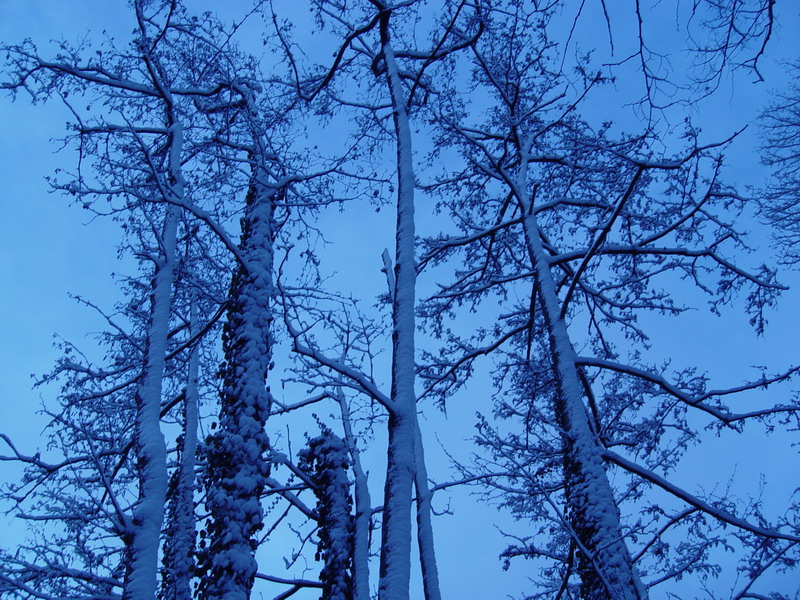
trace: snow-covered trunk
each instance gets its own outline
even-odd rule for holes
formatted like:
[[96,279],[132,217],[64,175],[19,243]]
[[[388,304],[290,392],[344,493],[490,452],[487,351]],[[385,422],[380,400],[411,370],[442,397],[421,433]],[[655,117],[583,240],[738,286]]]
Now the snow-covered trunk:
[[355,511],[353,522],[353,541],[352,576],[353,600],[370,600],[369,575],[369,543],[372,508],[367,476],[363,469],[360,459],[360,454],[352,429],[349,409],[346,398],[342,395],[337,399],[340,405],[344,432],[350,455],[354,477],[354,489]]
[[411,552],[413,475],[415,470],[414,451],[416,430],[415,363],[415,288],[416,284],[414,198],[414,180],[410,126],[405,97],[389,34],[389,11],[382,16],[380,25],[382,52],[385,63],[387,81],[391,97],[397,148],[397,167],[398,177],[395,276],[395,287],[393,295],[393,344],[391,398],[392,404],[388,424],[389,433],[380,560],[379,600],[409,600]]
[[352,581],[353,532],[352,500],[348,475],[350,463],[350,453],[346,443],[329,429],[323,428],[321,435],[308,441],[308,447],[298,452],[298,467],[305,472],[313,485],[313,491],[317,498],[318,530],[317,558],[325,563],[319,577],[323,587],[320,600],[353,600]]
[[218,431],[209,441],[205,479],[210,520],[208,526],[209,545],[203,552],[201,594],[205,599],[244,600],[249,598],[257,569],[255,555],[258,531],[263,527],[263,512],[260,499],[271,468],[266,458],[269,442],[265,426],[271,407],[271,397],[266,380],[271,361],[272,345],[271,334],[272,308],[275,292],[272,276],[274,231],[273,204],[277,190],[268,184],[262,153],[254,151],[252,155],[254,170],[242,223],[240,254],[244,263],[233,276],[228,303],[228,318],[223,335],[224,364],[222,370],[224,376]]
[[[200,363],[199,348],[195,347],[191,352],[188,363],[188,374],[183,406],[183,430],[181,436],[179,464],[173,477],[167,533],[164,552],[164,566],[162,596],[165,600],[193,600],[191,584],[196,527],[194,504],[195,475],[199,413],[199,367]],[[199,321],[196,303],[193,302],[191,309],[190,333],[192,337],[199,333]]]
[[538,293],[548,334],[556,383],[555,414],[562,433],[564,456],[563,461],[567,507],[566,516],[578,547],[579,562],[578,569],[581,581],[581,598],[588,600],[641,600],[648,596],[639,580],[630,553],[623,539],[618,510],[605,468],[600,441],[592,430],[583,397],[583,391],[576,365],[576,354],[570,338],[565,320],[561,315],[561,305],[547,254],[542,244],[536,218],[526,192],[527,158],[523,152],[516,192],[525,216],[523,224],[525,237],[536,278]]
[[418,426],[415,441],[415,486],[417,497],[416,508],[418,543],[423,580],[423,584],[425,600],[441,600],[438,568],[435,553],[432,522],[432,493],[428,485],[428,481],[421,430]]
[[353,600],[370,600],[369,573],[369,543],[371,523],[371,500],[368,488],[368,483],[366,474],[361,467],[360,463],[357,458],[353,465],[355,476],[354,487],[355,505],[353,555]]
[[[177,229],[181,210],[173,204],[168,204],[159,241],[161,254],[154,259],[156,263],[152,281],[150,322],[146,338],[145,360],[140,385],[136,393],[135,441],[140,482],[138,502],[133,512],[133,529],[129,554],[130,559],[124,584],[123,600],[148,600],[155,597],[158,582],[157,575],[161,528],[164,518],[168,481],[166,445],[160,422],[162,384],[165,367],[170,318]],[[181,201],[184,195],[184,182],[181,174],[180,163],[183,141],[183,132],[180,124],[173,124],[170,129],[170,143],[168,192]]]

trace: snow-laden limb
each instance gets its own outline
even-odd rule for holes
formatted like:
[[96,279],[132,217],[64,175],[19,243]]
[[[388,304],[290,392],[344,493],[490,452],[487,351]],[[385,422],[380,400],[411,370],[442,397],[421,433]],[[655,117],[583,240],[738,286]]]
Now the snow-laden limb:
[[755,525],[729,512],[723,508],[715,507],[708,502],[684,490],[653,471],[639,465],[614,452],[604,450],[603,457],[607,460],[659,487],[718,520],[738,528],[765,538],[780,540],[796,543],[800,542],[800,535],[793,533],[784,533],[777,529]]
[[308,358],[342,377],[336,382],[339,386],[351,388],[371,398],[389,410],[393,408],[393,401],[390,396],[381,391],[373,379],[353,366],[340,359],[329,356],[317,348],[303,342],[305,332],[300,329],[292,322],[290,314],[292,307],[286,295],[282,293],[282,301],[284,305],[284,320],[287,330],[292,338],[293,351],[300,355]]
[[0,561],[3,565],[3,569],[0,573],[0,593],[3,597],[18,598],[63,599],[63,590],[73,590],[69,593],[81,600],[90,600],[94,598],[105,600],[119,600],[122,592],[122,581],[113,577],[104,576],[98,572],[67,567],[59,563],[45,564],[33,563],[20,558],[19,553],[25,548],[19,548],[14,556],[0,549]]
[[727,389],[720,389],[688,391],[669,381],[662,375],[643,368],[610,360],[591,357],[577,357],[576,362],[579,366],[594,367],[631,376],[652,384],[689,407],[705,412],[728,427],[743,421],[761,419],[786,413],[793,414],[800,413],[800,404],[778,404],[755,410],[744,412],[734,412],[720,402],[710,403],[712,399],[741,393],[752,390],[764,389],[775,384],[788,381],[800,371],[800,367],[793,367],[784,372],[752,381]]
[[[796,549],[798,542],[790,542],[780,548],[767,560],[757,565],[748,572],[748,581],[742,585],[738,592],[732,594],[732,600],[741,600],[749,598],[760,600],[764,599],[773,600],[790,600],[790,595],[777,594],[773,593],[768,597],[751,591],[752,587],[765,572],[776,565],[780,564],[791,551]],[[787,564],[791,565],[794,561],[790,558]]]

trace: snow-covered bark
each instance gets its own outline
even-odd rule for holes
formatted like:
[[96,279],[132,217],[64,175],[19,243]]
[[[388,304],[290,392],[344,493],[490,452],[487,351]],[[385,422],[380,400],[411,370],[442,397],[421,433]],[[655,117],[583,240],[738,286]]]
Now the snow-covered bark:
[[592,431],[576,364],[577,357],[564,319],[548,255],[543,247],[536,217],[527,194],[527,150],[524,146],[515,191],[524,217],[523,224],[525,239],[535,275],[551,352],[556,390],[554,407],[557,420],[562,432],[564,476],[567,508],[566,513],[571,535],[578,549],[578,570],[580,575],[582,597],[588,600],[641,600],[648,595],[639,581],[630,553],[623,539],[618,510],[603,462],[603,449],[596,434]]
[[208,441],[205,481],[210,521],[207,529],[209,544],[203,555],[201,593],[204,599],[244,600],[249,598],[257,568],[255,553],[257,545],[256,535],[263,525],[263,511],[260,498],[271,470],[266,455],[269,445],[265,426],[271,407],[271,395],[265,383],[271,360],[271,340],[272,304],[275,294],[272,276],[274,227],[273,218],[273,201],[278,190],[268,184],[262,154],[256,150],[252,155],[254,170],[242,223],[242,234],[239,251],[243,261],[232,281],[228,306],[228,319],[223,336],[225,362],[222,370],[224,378],[218,431]]
[[[159,241],[161,255],[154,257],[155,269],[152,281],[150,322],[146,340],[145,360],[140,386],[136,393],[136,420],[134,436],[140,473],[139,501],[133,512],[129,558],[122,600],[144,600],[155,597],[157,585],[157,572],[161,530],[164,518],[168,481],[166,445],[160,421],[162,387],[167,349],[175,260],[176,238],[180,209],[174,204],[168,204]],[[169,200],[182,201],[184,194],[184,181],[181,172],[181,156],[183,144],[183,129],[179,123],[172,123],[169,133],[168,181],[165,190]]]
[[341,394],[338,398],[341,411],[343,427],[351,461],[354,478],[354,489],[355,511],[353,522],[352,579],[353,585],[353,600],[370,600],[369,573],[369,551],[372,508],[367,476],[361,464],[360,455],[352,429],[350,413],[346,398]]
[[353,517],[351,512],[352,504],[348,471],[350,464],[349,453],[345,442],[328,429],[323,429],[321,435],[309,440],[308,447],[299,452],[299,468],[307,473],[317,499],[317,510],[319,526],[317,558],[325,562],[320,575],[322,586],[321,600],[353,600],[352,568],[353,550]]
[[385,12],[380,21],[381,49],[385,63],[387,83],[390,91],[397,148],[397,209],[395,271],[395,287],[393,297],[393,342],[391,394],[392,406],[389,416],[389,434],[380,562],[379,600],[407,600],[409,595],[412,524],[411,518],[413,481],[415,469],[414,449],[417,430],[415,383],[415,289],[416,283],[414,197],[414,179],[411,130],[405,97],[390,37],[389,26],[389,12]]
[[[156,270],[152,295],[153,313],[151,327],[147,340],[146,363],[143,376],[143,382],[136,395],[136,445],[140,468],[140,500],[133,514],[133,530],[131,534],[130,564],[123,598],[151,598],[155,596],[158,552],[161,526],[163,521],[167,487],[166,445],[160,426],[161,387],[167,338],[173,263],[172,257],[165,255]],[[174,250],[175,234],[177,223],[176,209],[170,209],[164,228],[163,242],[165,250]]]
[[418,546],[422,571],[425,600],[441,600],[438,569],[435,551],[432,521],[432,493],[428,485],[428,480],[422,436],[418,426],[415,441],[415,488],[417,497],[416,508]]
[[[199,348],[195,347],[191,352],[188,363],[187,384],[183,400],[183,430],[181,436],[179,464],[173,476],[169,504],[168,522],[164,551],[164,569],[162,581],[162,597],[166,600],[193,600],[191,583],[196,529],[194,504],[195,475],[199,410],[199,378],[200,356]],[[199,332],[199,327],[196,303],[192,303],[191,312],[190,335],[194,338]]]

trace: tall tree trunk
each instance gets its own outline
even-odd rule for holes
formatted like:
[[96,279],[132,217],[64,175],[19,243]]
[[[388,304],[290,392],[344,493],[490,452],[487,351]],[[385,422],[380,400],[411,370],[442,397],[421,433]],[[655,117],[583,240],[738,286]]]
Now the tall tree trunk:
[[225,600],[246,600],[250,595],[257,569],[255,555],[258,531],[263,527],[262,495],[270,469],[266,456],[269,444],[265,426],[271,407],[271,396],[266,381],[272,354],[271,323],[273,318],[271,306],[275,296],[272,274],[274,229],[273,204],[277,190],[269,185],[261,152],[253,151],[254,170],[242,224],[240,254],[244,262],[234,276],[230,292],[227,323],[223,335],[225,361],[219,430],[209,442],[206,479],[210,545],[204,555],[201,593],[203,598]]
[[428,485],[428,481],[422,437],[420,429],[418,426],[415,441],[415,486],[417,497],[416,509],[418,542],[425,600],[441,600],[438,569],[435,552],[432,522],[432,493]]
[[131,562],[123,590],[123,600],[143,600],[156,597],[158,556],[161,529],[164,516],[168,482],[166,443],[160,425],[161,398],[171,300],[176,232],[178,219],[178,208],[170,207],[167,211],[161,240],[164,251],[154,277],[151,303],[152,315],[146,343],[145,364],[141,385],[136,394],[136,416],[135,437],[140,479],[139,501],[133,513],[133,527],[130,557]]
[[[152,281],[150,322],[146,339],[145,360],[140,387],[136,393],[135,439],[140,477],[139,501],[133,512],[133,530],[127,570],[122,600],[147,600],[155,597],[158,583],[157,574],[161,529],[164,518],[168,481],[166,445],[160,422],[162,386],[165,367],[174,274],[177,229],[181,210],[174,204],[168,204],[159,241],[161,253],[157,260]],[[181,158],[183,143],[183,128],[178,122],[170,125],[168,190],[178,201],[184,197],[184,182],[181,172]]]
[[541,242],[537,221],[527,194],[527,155],[523,147],[520,173],[516,185],[516,192],[525,218],[523,222],[525,238],[534,270],[550,345],[556,383],[555,414],[562,433],[564,455],[563,464],[566,490],[567,518],[578,549],[578,570],[581,581],[581,597],[587,600],[642,600],[648,596],[639,580],[628,549],[623,539],[618,510],[604,465],[601,444],[591,428],[576,363],[576,355],[561,311],[561,307],[547,254]]
[[345,439],[349,449],[354,477],[354,489],[355,511],[353,522],[353,553],[352,562],[353,600],[370,600],[369,577],[369,544],[372,508],[367,476],[360,461],[360,453],[356,443],[356,439],[352,431],[350,413],[346,398],[340,393],[338,400],[340,406]]
[[393,296],[393,348],[391,397],[392,403],[388,424],[389,434],[380,562],[379,600],[408,600],[409,596],[412,528],[411,510],[412,506],[413,478],[415,469],[414,448],[417,427],[415,385],[415,288],[416,284],[414,198],[414,178],[410,124],[403,90],[389,34],[389,12],[381,17],[380,30],[383,57],[385,61],[387,82],[391,94],[397,149],[397,162],[398,176],[395,277],[395,288]]
[[[163,599],[168,600],[193,600],[191,584],[196,528],[194,504],[195,476],[198,425],[199,417],[199,393],[198,386],[200,357],[199,348],[193,347],[189,358],[187,384],[185,392],[183,410],[183,429],[180,450],[180,459],[177,470],[173,477],[172,494],[169,514],[171,522],[168,527],[164,553]],[[192,337],[198,334],[199,327],[196,303],[192,302],[189,333]]]

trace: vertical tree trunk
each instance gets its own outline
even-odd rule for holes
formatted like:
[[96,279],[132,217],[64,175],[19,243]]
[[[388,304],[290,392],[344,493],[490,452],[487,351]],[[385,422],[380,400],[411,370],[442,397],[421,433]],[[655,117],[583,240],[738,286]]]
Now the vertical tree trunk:
[[556,383],[555,415],[562,432],[564,448],[564,472],[566,489],[567,517],[578,548],[578,570],[581,581],[581,597],[587,600],[642,600],[648,595],[639,581],[627,547],[622,536],[618,510],[605,469],[600,442],[591,429],[576,364],[576,355],[570,339],[565,320],[561,317],[561,307],[547,254],[542,245],[537,222],[525,190],[527,186],[527,156],[523,147],[520,173],[516,185],[516,192],[525,216],[523,223],[525,237],[536,277],[538,292],[548,333]]
[[351,461],[347,443],[324,426],[320,435],[308,441],[308,446],[298,453],[298,467],[304,471],[313,485],[313,492],[317,498],[318,530],[317,558],[324,562],[320,577],[322,588],[321,600],[353,600],[352,564],[353,560],[353,528],[352,501],[348,471]]
[[421,432],[418,426],[415,442],[415,486],[417,497],[416,507],[418,542],[422,572],[425,600],[441,600],[438,569],[435,552],[432,522],[432,494],[429,487]]
[[414,454],[415,435],[417,430],[415,385],[415,302],[416,268],[415,260],[414,181],[411,135],[405,98],[389,35],[389,12],[381,17],[380,30],[383,57],[385,61],[387,82],[391,94],[397,149],[397,166],[398,174],[395,281],[393,299],[393,349],[391,397],[393,406],[389,416],[389,435],[380,563],[379,600],[409,600],[412,525],[411,514],[413,479],[415,469]]
[[370,600],[369,577],[369,543],[372,507],[367,478],[360,461],[360,455],[351,426],[350,414],[346,399],[343,394],[337,398],[340,406],[345,437],[350,453],[354,477],[354,488],[355,514],[353,522],[353,553],[352,562],[353,600]]
[[[158,582],[157,575],[161,528],[164,518],[168,480],[165,440],[160,425],[161,397],[168,338],[177,231],[180,209],[173,204],[168,204],[159,242],[162,256],[158,257],[152,282],[150,323],[146,339],[145,362],[140,386],[136,394],[135,440],[140,476],[139,501],[133,513],[133,528],[128,569],[123,592],[123,600],[147,600],[155,597]],[[180,124],[174,123],[170,126],[169,167],[169,182],[168,192],[180,200],[184,194],[184,182],[181,173],[181,157],[183,142],[183,131]]]
[[[189,358],[187,384],[184,400],[182,441],[180,447],[180,461],[173,480],[173,491],[170,500],[170,515],[171,522],[168,526],[164,554],[163,599],[168,600],[193,600],[191,584],[193,562],[192,557],[195,542],[196,524],[194,505],[195,474],[199,412],[199,392],[198,387],[200,356],[198,347],[194,347]],[[196,304],[193,302],[191,307],[190,336],[197,335],[199,328]]]
[[254,163],[254,172],[242,221],[241,255],[244,263],[234,276],[229,297],[228,319],[223,336],[225,360],[219,431],[210,439],[206,479],[210,545],[205,554],[201,592],[204,599],[245,600],[250,596],[257,568],[255,553],[257,546],[256,534],[264,526],[261,498],[270,469],[266,456],[269,444],[265,426],[271,407],[271,397],[266,382],[272,354],[271,325],[273,317],[271,307],[275,294],[272,276],[274,227],[273,204],[276,189],[268,185],[261,153],[254,151],[251,157]]
[[153,279],[151,324],[147,335],[145,366],[142,378],[142,384],[136,394],[136,425],[135,436],[140,478],[139,501],[133,513],[133,527],[130,557],[131,561],[123,593],[123,600],[142,600],[154,598],[156,593],[158,556],[161,528],[164,516],[168,479],[165,441],[160,425],[162,381],[164,371],[173,275],[175,241],[178,218],[178,208],[170,207],[163,227],[162,242],[164,252]]

